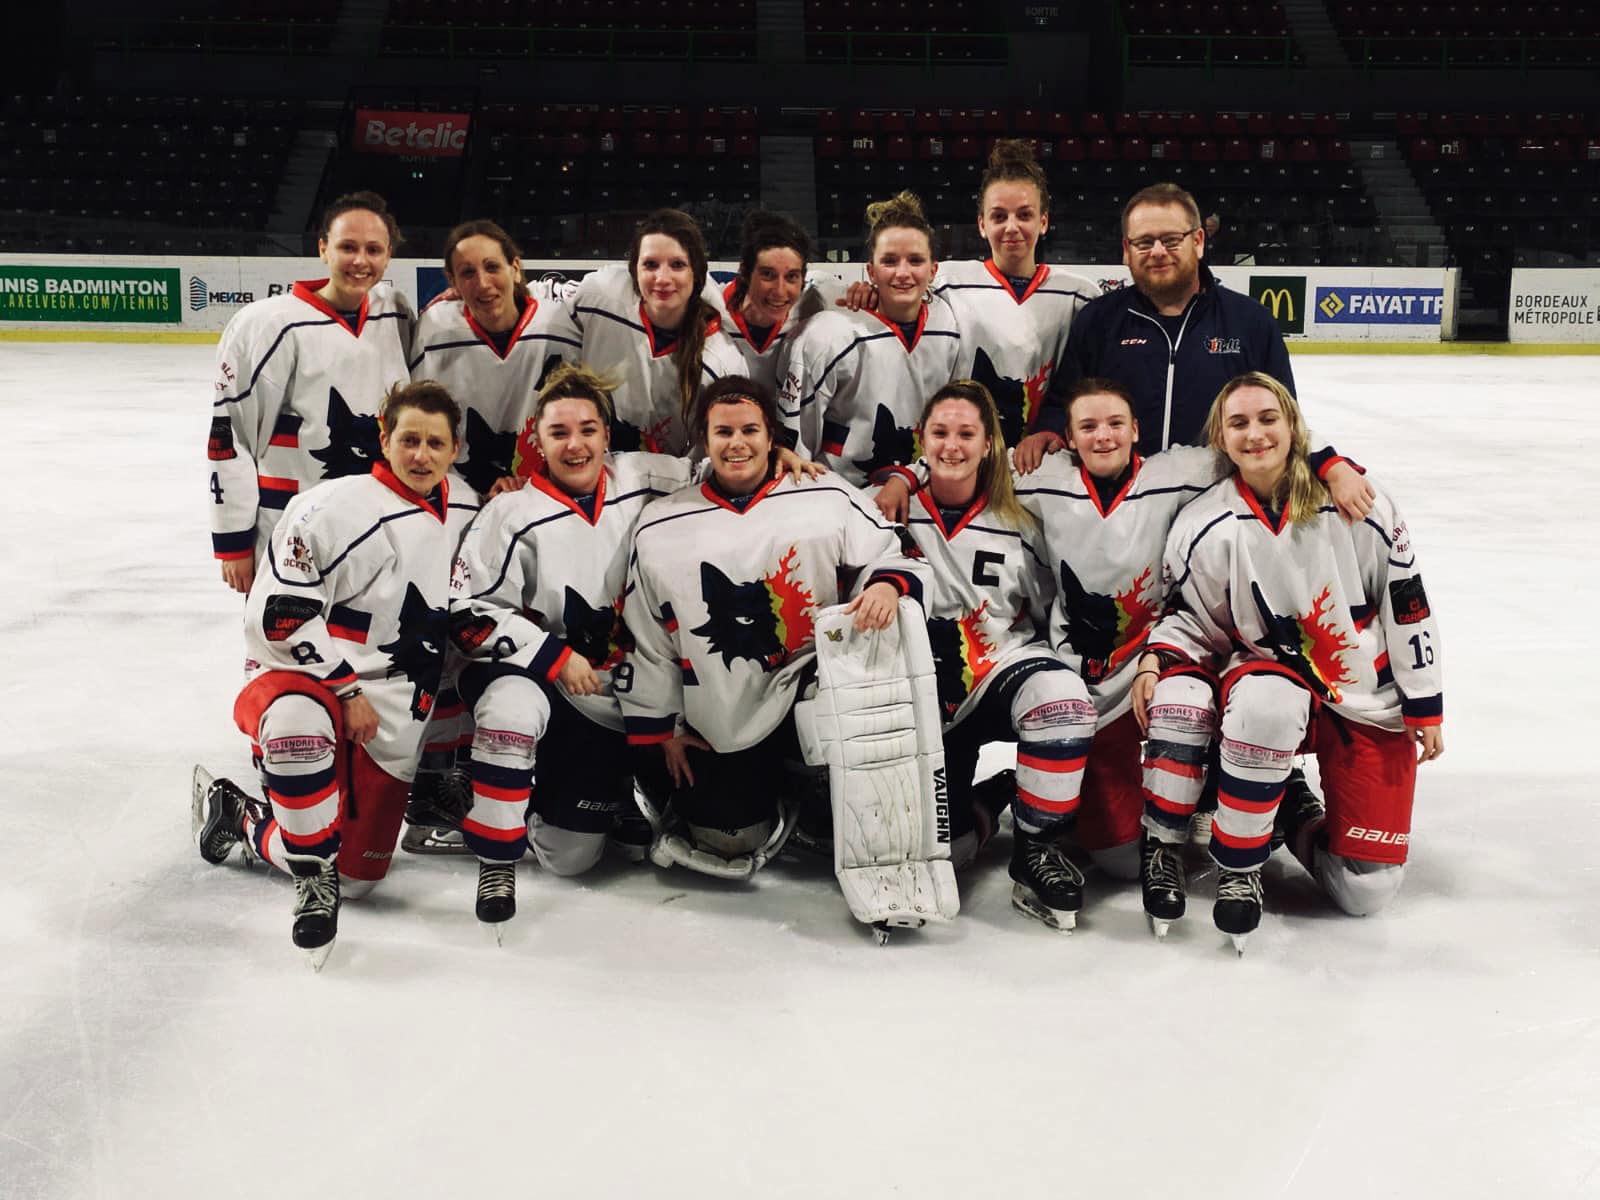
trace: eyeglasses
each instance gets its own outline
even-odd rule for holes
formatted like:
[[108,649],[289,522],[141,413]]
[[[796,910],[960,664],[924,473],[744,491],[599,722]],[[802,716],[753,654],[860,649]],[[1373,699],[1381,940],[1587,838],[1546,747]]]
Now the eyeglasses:
[[1200,227],[1194,227],[1181,233],[1172,233],[1155,236],[1145,236],[1128,240],[1129,247],[1142,255],[1151,253],[1158,241],[1169,253],[1175,252],[1181,247],[1187,238],[1198,231]]

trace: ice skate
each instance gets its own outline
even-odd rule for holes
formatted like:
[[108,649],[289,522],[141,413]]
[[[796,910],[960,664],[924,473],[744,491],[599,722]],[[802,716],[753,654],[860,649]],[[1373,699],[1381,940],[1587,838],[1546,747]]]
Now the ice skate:
[[915,918],[907,918],[901,919],[892,918],[872,922],[871,925],[877,945],[883,946],[889,943],[893,934],[896,930],[921,928],[926,922]]
[[636,809],[620,813],[608,837],[607,845],[609,850],[631,863],[638,864],[646,860],[654,834],[648,822]]
[[294,879],[295,896],[292,938],[295,945],[308,951],[313,969],[320,971],[330,952],[337,930],[337,921],[340,904],[340,883],[335,861],[312,856],[288,855],[287,860]]
[[248,797],[229,778],[216,779],[203,767],[197,765],[193,771],[191,817],[192,833],[203,859],[212,864],[221,864],[229,857],[234,846],[244,841],[243,823]]
[[1143,905],[1153,932],[1158,940],[1165,938],[1172,922],[1182,918],[1186,909],[1185,880],[1180,847],[1163,843],[1146,833],[1141,840],[1141,880]]
[[502,940],[503,924],[512,918],[516,911],[515,888],[515,862],[493,862],[480,860],[475,909],[477,920],[493,927],[498,944]]
[[1244,872],[1224,869],[1220,871],[1213,917],[1216,928],[1229,935],[1237,954],[1242,956],[1248,936],[1259,926],[1262,911],[1263,887],[1260,871]]
[[1014,909],[1061,932],[1070,932],[1075,928],[1077,915],[1083,904],[1084,876],[1061,848],[1043,835],[1028,833],[1020,828],[1016,830],[1009,872],[1014,881],[1012,904]]
[[459,769],[447,771],[419,773],[413,783],[407,805],[401,849],[409,853],[426,854],[464,854],[468,851],[460,828],[471,803],[471,783],[467,773]]

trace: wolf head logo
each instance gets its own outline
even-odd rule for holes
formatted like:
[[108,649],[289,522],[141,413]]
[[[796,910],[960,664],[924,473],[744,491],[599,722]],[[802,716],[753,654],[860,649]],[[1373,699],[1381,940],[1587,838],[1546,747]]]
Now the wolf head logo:
[[479,495],[487,493],[498,479],[514,474],[517,449],[517,435],[513,432],[499,433],[475,410],[468,408],[465,415],[464,440],[467,461],[458,465],[459,472]]
[[623,601],[620,595],[612,605],[604,608],[594,608],[588,605],[583,596],[567,585],[563,609],[563,624],[567,641],[574,651],[582,655],[597,669],[609,669],[620,663],[625,653],[633,647],[633,640],[622,618]]
[[377,646],[379,651],[390,656],[389,678],[400,674],[413,684],[411,711],[414,719],[425,720],[431,710],[438,686],[442,661],[442,650],[447,628],[445,609],[431,607],[414,584],[408,583],[399,618],[399,627],[394,641]]
[[323,477],[328,479],[369,473],[374,463],[382,460],[378,418],[374,415],[354,415],[337,389],[330,386],[327,417],[329,444],[324,450],[311,450],[310,455],[324,466]]
[[870,458],[854,460],[854,465],[869,477],[879,469],[895,464],[913,462],[920,456],[919,442],[912,428],[898,426],[894,415],[886,406],[878,404],[873,427],[873,443]]
[[1354,639],[1329,618],[1333,609],[1329,586],[1317,596],[1309,613],[1289,616],[1275,615],[1257,583],[1251,582],[1251,592],[1266,632],[1255,644],[1269,651],[1278,662],[1289,668],[1320,698],[1337,703],[1343,698],[1339,685],[1355,682],[1344,661],[1344,652],[1356,647]]
[[928,619],[927,626],[931,651],[934,659],[937,695],[946,719],[950,718],[994,666],[994,647],[983,629],[989,603],[986,599],[977,609],[964,613],[961,617]]
[[731,668],[734,658],[745,658],[760,665],[764,672],[775,671],[813,638],[814,597],[793,574],[798,555],[792,546],[775,572],[755,581],[735,583],[711,563],[701,563],[702,594],[708,610],[708,620],[691,631],[707,639],[713,652],[722,655],[725,667]]

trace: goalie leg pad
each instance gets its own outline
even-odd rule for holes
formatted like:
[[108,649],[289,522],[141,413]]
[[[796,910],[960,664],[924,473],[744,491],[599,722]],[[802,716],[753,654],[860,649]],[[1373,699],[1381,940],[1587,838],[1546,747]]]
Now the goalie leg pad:
[[472,788],[471,806],[461,829],[470,850],[484,860],[516,862],[526,850],[526,822],[537,742],[544,734],[550,719],[550,702],[536,683],[524,676],[504,674],[489,683],[475,703],[471,766]]
[[1011,723],[1018,739],[1015,818],[1025,831],[1036,833],[1060,826],[1078,810],[1085,767],[1095,732],[1097,712],[1080,675],[1064,670],[1036,670],[1026,677],[1011,698]]
[[818,690],[812,711],[815,745],[829,766],[836,877],[854,916],[865,923],[916,924],[926,920],[949,921],[959,912],[959,897],[950,860],[949,811],[933,660],[920,607],[902,598],[896,623],[884,631],[860,633],[839,605],[817,614]]

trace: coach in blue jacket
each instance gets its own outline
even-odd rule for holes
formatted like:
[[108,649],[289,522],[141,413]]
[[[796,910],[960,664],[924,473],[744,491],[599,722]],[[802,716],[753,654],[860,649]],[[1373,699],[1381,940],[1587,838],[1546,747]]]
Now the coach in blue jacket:
[[[1055,371],[1040,428],[1059,432],[1064,425],[1065,393],[1078,378],[1110,377],[1133,392],[1140,433],[1137,451],[1146,456],[1176,444],[1198,444],[1206,415],[1223,384],[1246,371],[1261,370],[1295,390],[1288,353],[1275,318],[1253,298],[1222,287],[1205,263],[1205,235],[1195,198],[1175,184],[1163,183],[1144,188],[1129,200],[1122,214],[1123,258],[1134,284],[1093,299],[1075,318],[1070,330],[1066,358]],[[1035,456],[1048,447],[1030,438]]]

